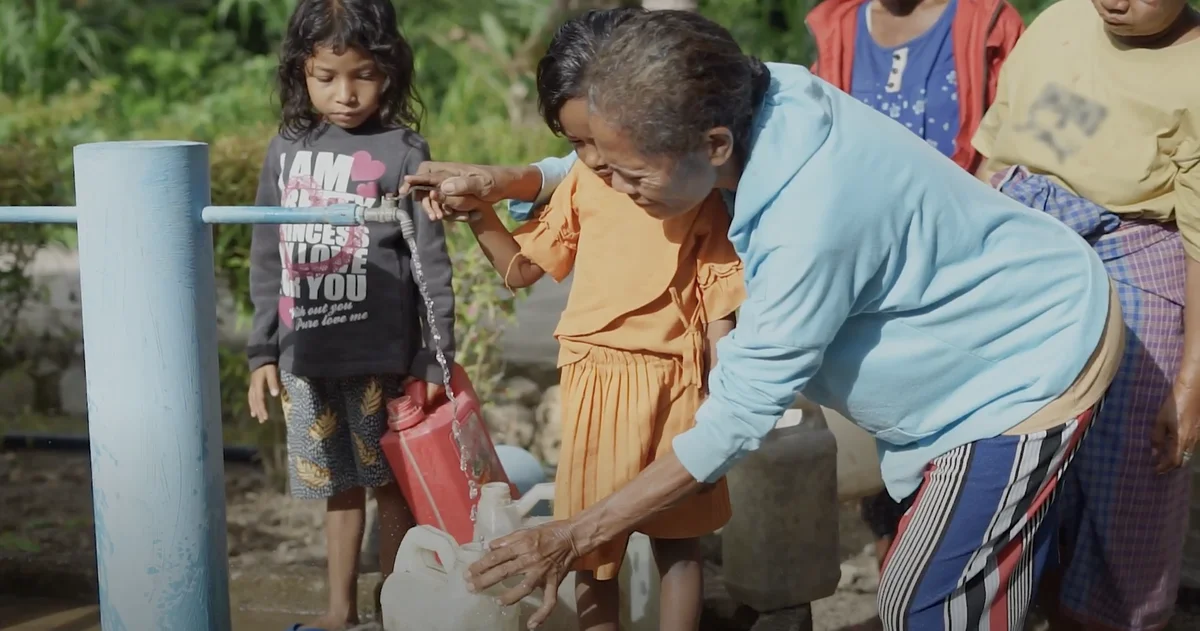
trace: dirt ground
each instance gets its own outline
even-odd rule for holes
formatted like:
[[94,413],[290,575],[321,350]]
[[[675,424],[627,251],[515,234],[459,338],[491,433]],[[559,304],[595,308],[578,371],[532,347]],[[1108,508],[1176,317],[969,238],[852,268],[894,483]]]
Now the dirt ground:
[[[94,568],[94,546],[89,465],[86,454],[22,450],[0,453],[0,561],[24,558],[35,568],[40,558],[68,559],[68,563]],[[226,464],[227,521],[231,572],[268,569],[281,575],[303,567],[309,572],[323,566],[322,504],[294,500],[269,487],[260,469],[248,465]],[[843,580],[836,594],[813,605],[816,631],[850,631],[873,616],[877,579],[868,534],[851,506],[841,507],[840,527]],[[1171,627],[1171,631],[1200,630],[1200,617],[1181,612]],[[717,583],[719,567],[714,565],[708,583]],[[704,627],[735,629],[737,625],[722,623]],[[721,598],[716,588],[709,598]]]

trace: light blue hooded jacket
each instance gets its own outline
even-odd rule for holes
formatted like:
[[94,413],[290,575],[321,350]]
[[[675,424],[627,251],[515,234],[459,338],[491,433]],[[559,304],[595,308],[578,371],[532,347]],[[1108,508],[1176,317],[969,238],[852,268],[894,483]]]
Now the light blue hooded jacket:
[[[1101,262],[1090,247],[1068,227],[987,187],[906,129],[795,65],[768,64],[772,82],[754,124],[751,153],[738,186],[729,236],[744,264],[748,295],[733,333],[720,341],[708,399],[698,411],[696,427],[676,437],[672,445],[681,462],[698,481],[714,481],[761,442],[799,393],[854,420],[877,439],[885,483],[897,500],[914,492],[929,461],[959,446],[1005,433],[1061,394],[1073,383],[1100,341],[1109,310],[1110,286]],[[552,189],[574,157],[540,162],[547,188]]]

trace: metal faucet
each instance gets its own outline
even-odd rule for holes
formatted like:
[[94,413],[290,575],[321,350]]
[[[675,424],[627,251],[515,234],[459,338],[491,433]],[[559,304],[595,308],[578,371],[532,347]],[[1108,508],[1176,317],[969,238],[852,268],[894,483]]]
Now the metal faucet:
[[415,238],[415,227],[412,219],[406,211],[399,206],[399,196],[394,193],[384,194],[380,207],[356,206],[356,222],[362,224],[367,222],[390,223],[399,223],[403,238],[407,240]]

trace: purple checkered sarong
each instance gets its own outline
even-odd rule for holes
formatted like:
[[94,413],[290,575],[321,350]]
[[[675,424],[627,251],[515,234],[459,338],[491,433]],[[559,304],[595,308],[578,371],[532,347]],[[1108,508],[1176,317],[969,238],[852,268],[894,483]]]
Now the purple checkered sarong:
[[1182,468],[1164,476],[1155,473],[1149,438],[1158,411],[1170,393],[1182,357],[1185,256],[1175,224],[1122,221],[1117,215],[1054,184],[1051,180],[1016,167],[994,179],[992,184],[1014,199],[1052,215],[1073,228],[1094,247],[1116,285],[1126,326],[1127,346],[1117,375],[1106,395],[1105,402],[1064,481],[1059,506],[1062,522],[1063,578],[1061,602],[1067,613],[1091,629],[1133,631],[1160,629],[1168,622],[1174,610],[1187,525],[1190,478]]

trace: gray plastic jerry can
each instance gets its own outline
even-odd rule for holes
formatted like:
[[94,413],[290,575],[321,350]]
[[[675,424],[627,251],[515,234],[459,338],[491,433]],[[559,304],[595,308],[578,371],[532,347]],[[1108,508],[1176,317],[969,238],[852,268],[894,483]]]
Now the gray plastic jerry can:
[[799,397],[758,449],[731,469],[726,478],[734,511],[731,519],[722,532],[724,582],[732,599],[761,613],[800,606],[835,593],[840,577],[838,518],[837,440],[827,426],[821,407]]

